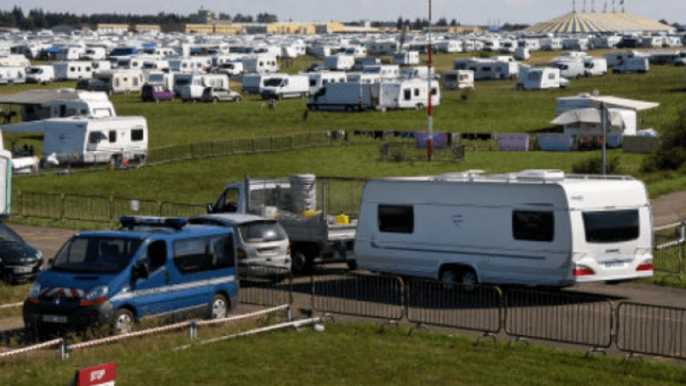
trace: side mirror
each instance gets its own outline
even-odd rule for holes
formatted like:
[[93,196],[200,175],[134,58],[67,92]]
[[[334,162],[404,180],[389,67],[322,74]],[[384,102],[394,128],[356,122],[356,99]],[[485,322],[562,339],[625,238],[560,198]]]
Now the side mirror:
[[208,203],[207,206],[207,213],[209,214],[213,213],[214,208],[212,203]]
[[149,275],[149,265],[147,260],[146,259],[137,260],[133,267],[132,274],[133,279],[137,279],[139,278],[143,279],[147,279]]

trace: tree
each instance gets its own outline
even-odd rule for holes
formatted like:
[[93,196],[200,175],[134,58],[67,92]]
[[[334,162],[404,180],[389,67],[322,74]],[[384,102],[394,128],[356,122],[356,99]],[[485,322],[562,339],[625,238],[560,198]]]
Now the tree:
[[448,23],[445,17],[441,17],[436,24],[438,26],[448,26]]
[[404,22],[402,18],[403,17],[399,17],[396,23],[396,29],[400,30],[401,29],[402,29]]
[[452,19],[450,23],[450,26],[457,26],[458,24],[456,20],[457,19]]

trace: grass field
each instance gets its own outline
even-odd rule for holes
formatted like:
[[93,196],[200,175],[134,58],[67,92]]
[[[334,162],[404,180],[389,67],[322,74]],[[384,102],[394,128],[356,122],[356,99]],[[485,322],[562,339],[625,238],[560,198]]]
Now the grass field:
[[[164,165],[129,171],[103,172],[63,176],[16,178],[13,183],[15,190],[89,194],[196,203],[212,201],[226,181],[240,179],[246,174],[257,177],[284,176],[294,173],[309,172],[321,175],[372,177],[430,174],[471,169],[483,169],[490,172],[503,172],[531,168],[558,168],[570,171],[574,163],[590,157],[599,157],[599,152],[556,153],[536,152],[515,154],[491,151],[485,148],[468,152],[465,162],[456,164],[418,162],[401,164],[378,162],[378,144],[314,149],[287,153],[226,157]],[[444,91],[442,105],[435,109],[433,129],[437,132],[512,133],[534,133],[553,129],[549,123],[554,116],[555,98],[596,90],[602,94],[660,102],[660,108],[640,114],[640,128],[653,127],[659,131],[674,119],[686,94],[684,70],[673,66],[654,66],[650,73],[642,75],[608,75],[604,77],[572,80],[572,88],[565,90],[530,92],[514,91],[514,81],[478,82],[474,92]],[[210,104],[173,102],[154,104],[141,102],[137,94],[112,96],[118,115],[144,115],[148,120],[151,148],[209,140],[277,136],[298,133],[314,133],[329,130],[390,130],[425,131],[427,126],[426,110],[352,113],[334,113],[312,112],[306,121],[302,119],[306,100],[278,101],[276,111],[269,110],[266,103],[255,96],[247,96],[242,103]],[[643,156],[613,152],[621,161],[621,172],[637,176],[647,181],[652,197],[686,188],[686,178],[676,173],[643,176],[639,172]],[[31,144],[39,150],[41,139],[7,134],[5,138],[5,147]],[[438,70],[450,68],[453,59],[467,54],[454,55],[435,55]],[[297,72],[312,63],[311,57],[297,60],[287,71]],[[544,62],[559,53],[536,53],[531,62]],[[35,87],[29,85],[16,85],[0,89],[3,94]],[[49,87],[74,86],[63,82]]]
[[74,352],[68,361],[60,362],[55,351],[0,362],[0,385],[43,385],[68,384],[78,369],[110,362],[117,362],[117,384],[128,385],[275,385],[571,385],[679,385],[686,381],[686,370],[683,366],[652,362],[634,361],[624,364],[621,359],[598,356],[584,360],[582,352],[565,352],[539,347],[516,345],[508,349],[504,342],[473,347],[471,339],[427,332],[417,332],[408,337],[405,329],[392,329],[380,334],[378,325],[327,324],[325,332],[316,332],[309,328],[297,332],[290,330],[236,339],[174,352],[173,348],[188,343],[183,333],[145,338]]

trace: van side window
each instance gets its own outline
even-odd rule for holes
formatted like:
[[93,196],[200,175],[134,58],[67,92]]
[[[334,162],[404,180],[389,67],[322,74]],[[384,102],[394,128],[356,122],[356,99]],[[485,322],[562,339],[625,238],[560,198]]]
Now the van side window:
[[414,210],[413,206],[407,205],[384,205],[380,204],[378,207],[378,228],[380,232],[389,233],[393,233],[412,234],[414,231]]
[[174,264],[182,274],[188,274],[234,266],[233,239],[232,235],[226,235],[207,238],[201,238],[181,240],[174,242]]
[[109,133],[109,142],[111,143],[115,143],[117,141],[117,137],[116,130],[110,130]]
[[149,263],[149,271],[153,272],[162,267],[166,264],[167,250],[165,241],[160,240],[152,242],[148,247],[146,251]]
[[144,138],[144,130],[140,129],[135,129],[131,131],[131,140],[134,141],[142,141]]
[[554,239],[554,213],[543,211],[513,211],[512,218],[512,224],[513,236],[515,240],[546,242],[552,242]]

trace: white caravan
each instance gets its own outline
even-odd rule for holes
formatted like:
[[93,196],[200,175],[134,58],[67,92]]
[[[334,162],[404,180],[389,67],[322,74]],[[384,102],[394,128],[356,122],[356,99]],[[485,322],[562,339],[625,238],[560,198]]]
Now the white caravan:
[[90,85],[91,91],[102,91],[108,93],[109,95],[123,93],[140,92],[144,82],[144,76],[142,70],[128,69],[116,69],[118,70],[102,71],[96,72]]
[[265,82],[271,79],[285,79],[290,75],[283,73],[274,73],[270,74],[254,74],[244,75],[242,78],[242,94],[259,94],[264,86]]
[[326,56],[323,63],[325,68],[329,70],[340,71],[344,71],[352,69],[355,64],[355,57],[350,55],[343,55],[339,54],[339,55]]
[[561,82],[560,71],[558,68],[544,67],[521,67],[519,75],[519,81],[515,88],[519,90],[530,90],[553,89],[558,89],[562,86]]
[[439,53],[458,53],[463,52],[463,42],[459,40],[444,40],[438,42],[434,44],[434,52]]
[[424,66],[416,66],[414,67],[409,67],[403,68],[400,72],[399,79],[421,79],[428,80],[430,76],[430,78],[437,78],[435,68],[431,68],[431,74],[429,77],[429,71],[428,67]]
[[291,75],[281,79],[279,78],[271,79],[265,82],[260,91],[260,93],[263,99],[273,99],[298,98],[307,97],[309,94],[309,79],[307,75]]
[[604,56],[607,62],[607,66],[613,68],[621,62],[628,60],[626,59],[641,58],[648,58],[648,55],[637,51],[621,51],[617,52],[614,52],[607,54]]
[[505,61],[489,59],[490,60],[474,59],[469,61],[467,69],[474,71],[475,80],[504,80],[513,79],[518,76],[519,68],[519,64],[515,61]]
[[52,64],[55,74],[55,79],[59,81],[68,80],[91,79],[93,70],[92,65],[88,62],[70,61],[68,62],[56,62]]
[[84,52],[80,54],[79,59],[84,60],[94,61],[99,60],[105,60],[107,57],[107,50],[103,47],[90,47],[86,48]]
[[399,65],[414,65],[419,64],[420,61],[419,52],[415,51],[409,51],[403,52],[394,53],[392,63]]
[[327,83],[308,99],[307,106],[308,110],[337,111],[359,111],[373,109],[377,107],[378,103],[378,89],[374,89],[378,84],[354,82],[346,82],[342,83]]
[[456,173],[430,177],[393,178],[368,181],[363,191],[354,249],[358,268],[379,272],[441,280],[448,286],[460,283],[469,286],[477,283],[564,286],[587,282],[630,280],[651,277],[653,273],[651,206],[644,183],[629,177],[571,176],[555,170],[529,170],[505,175],[479,176],[472,173]]
[[469,70],[448,70],[443,73],[443,87],[448,90],[470,89],[474,89],[474,75],[473,71]]
[[106,60],[100,60],[96,61],[92,61],[91,63],[92,69],[94,71],[107,71],[112,69],[112,64],[110,61]]
[[0,85],[8,85],[26,83],[26,71],[25,67],[0,67]]
[[0,67],[26,67],[31,65],[30,61],[23,55],[8,54],[10,55],[0,55]]
[[160,85],[166,90],[173,91],[174,78],[174,74],[172,74],[160,71],[144,71],[144,83],[149,84]]
[[325,72],[308,73],[307,75],[309,79],[309,95],[312,95],[318,91],[328,83],[339,83],[347,81],[347,76],[345,72],[333,72],[323,71]]
[[203,73],[212,67],[212,58],[208,56],[195,56],[191,57],[182,57],[170,58],[168,59],[169,67],[170,71],[174,72],[183,73]]
[[143,163],[147,155],[148,143],[147,123],[144,117],[129,116],[127,117],[95,118],[85,117],[54,118],[45,120],[3,126],[3,131],[19,133],[42,133],[44,137],[42,152],[43,156],[57,161],[59,165],[76,164],[111,163],[119,164],[124,163]]
[[2,218],[10,215],[11,193],[12,165],[12,155],[10,151],[2,149],[2,134],[0,131],[0,218]]
[[372,84],[381,82],[381,78],[379,74],[363,73],[356,72],[356,73],[346,73],[347,78],[347,82],[354,83],[363,83]]
[[33,83],[48,84],[55,80],[55,75],[53,67],[49,65],[39,65],[35,66],[30,66],[26,68],[26,83]]
[[549,51],[553,51],[562,50],[563,46],[562,39],[558,38],[544,38],[540,40],[541,49],[544,50]]
[[267,55],[259,55],[257,56],[244,57],[242,60],[244,73],[256,73],[261,74],[274,73],[279,70],[278,62],[275,56]]
[[352,56],[356,58],[363,58],[367,56],[367,50],[365,47],[361,46],[351,46],[347,48],[343,51],[343,55],[347,55]]
[[363,66],[362,74],[371,74],[378,75],[382,81],[389,80],[393,80],[397,79],[400,75],[400,69],[398,65],[369,65]]
[[225,89],[229,89],[229,77],[225,74],[175,74],[174,81],[173,92],[180,97],[183,102],[194,101],[201,100],[203,91],[208,87]]
[[50,118],[60,118],[76,116],[82,116],[96,118],[102,118],[115,117],[116,113],[113,105],[104,92],[77,91],[78,99],[73,99],[55,100],[51,103],[50,110]]

